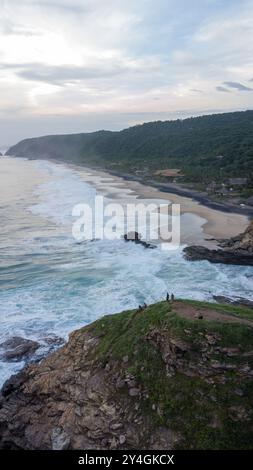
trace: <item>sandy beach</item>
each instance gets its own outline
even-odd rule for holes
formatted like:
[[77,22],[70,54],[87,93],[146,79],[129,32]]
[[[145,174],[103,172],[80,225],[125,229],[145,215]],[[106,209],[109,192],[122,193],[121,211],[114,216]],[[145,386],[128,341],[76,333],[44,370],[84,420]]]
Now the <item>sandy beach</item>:
[[[249,224],[249,220],[247,216],[230,212],[223,212],[203,205],[191,198],[182,196],[172,193],[165,192],[151,186],[145,185],[139,182],[126,180],[122,177],[112,175],[106,172],[88,168],[79,165],[69,164],[50,159],[55,164],[66,166],[70,168],[75,172],[87,183],[91,185],[108,200],[118,201],[124,205],[130,202],[136,202],[137,200],[146,204],[153,203],[162,204],[161,213],[166,214],[170,213],[170,208],[171,204],[180,204],[181,222],[181,244],[191,245],[192,244],[213,247],[217,246],[216,239],[227,238],[234,236],[244,231]],[[39,179],[37,172],[29,164],[29,171],[34,173],[34,177],[39,185],[44,179]],[[15,160],[8,159],[8,170]],[[4,159],[2,159],[2,166],[4,170]],[[18,190],[18,185],[14,184],[13,186]],[[19,175],[19,182],[22,181],[21,175]]]
[[[93,186],[102,194],[107,198],[121,201],[124,203],[138,199],[150,203],[154,202],[170,206],[172,204],[180,204],[181,210],[181,244],[200,244],[212,247],[216,246],[216,239],[227,238],[235,236],[245,230],[249,223],[249,216],[229,212],[225,212],[213,209],[203,205],[191,198],[181,196],[171,193],[167,193],[135,181],[128,181],[119,176],[115,176],[105,172],[75,165],[68,165],[78,172],[85,181]],[[161,212],[167,213],[167,206]]]

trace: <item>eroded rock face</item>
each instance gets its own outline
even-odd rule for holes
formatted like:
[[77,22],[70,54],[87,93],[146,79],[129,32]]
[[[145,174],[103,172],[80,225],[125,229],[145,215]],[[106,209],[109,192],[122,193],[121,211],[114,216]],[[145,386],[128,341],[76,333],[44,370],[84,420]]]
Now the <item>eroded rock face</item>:
[[219,263],[239,265],[244,265],[253,266],[253,221],[251,223],[244,233],[232,238],[228,240],[219,240],[219,246],[223,249],[211,250],[202,246],[190,246],[185,248],[184,252],[186,259],[193,261],[206,260],[212,263]]
[[240,234],[239,235],[228,240],[224,240],[220,241],[220,246],[223,247],[228,250],[232,250],[234,252],[253,254],[253,220],[245,231],[244,233]]
[[[149,442],[143,432],[153,426],[149,419],[134,408],[132,400],[139,400],[140,390],[132,377],[127,376],[124,371],[125,363],[122,359],[123,372],[118,363],[112,361],[109,367],[105,367],[90,359],[90,355],[99,342],[99,338],[91,336],[88,331],[72,333],[69,343],[42,361],[40,365],[32,364],[6,382],[2,390],[2,406],[0,410],[0,448],[47,449],[105,449],[128,448],[142,448],[152,446],[159,441],[157,435]],[[122,386],[129,390],[129,394],[119,399],[117,392]],[[176,434],[167,430],[170,438],[166,445],[173,447]]]
[[[201,327],[193,331],[191,321],[184,330],[184,336],[179,336],[163,323],[163,315],[158,327],[148,322],[152,309],[147,308],[144,312],[132,311],[130,315],[120,314],[119,318],[122,323],[117,331],[117,336],[110,337],[110,319],[95,322],[92,328],[86,327],[71,334],[68,343],[38,364],[31,364],[20,373],[10,378],[3,387],[0,402],[0,449],[152,449],[173,449],[184,442],[183,427],[185,419],[192,420],[202,407],[202,403],[198,405],[199,400],[216,403],[220,395],[220,386],[230,387],[225,393],[237,397],[235,403],[229,399],[231,420],[238,422],[243,419],[251,419],[248,402],[240,403],[240,408],[236,409],[238,397],[244,397],[245,391],[252,380],[253,374],[251,363],[253,352],[238,345],[223,345],[220,333]],[[168,386],[173,383],[174,392],[177,396],[178,410],[179,427],[175,427],[163,408],[163,402],[154,402],[153,388],[158,372],[162,375],[163,381],[162,397],[170,394]],[[146,344],[143,351],[148,350],[148,362],[144,365],[145,355],[138,356],[138,344],[134,343],[126,352],[124,347],[119,355],[116,345],[122,340],[125,346],[124,339],[134,322],[138,325],[133,334],[146,326],[147,330],[141,334],[141,342]],[[180,408],[187,406],[189,396],[183,397],[181,377],[185,381],[196,380],[197,387],[192,398],[193,414],[186,418],[185,413],[186,408]],[[218,408],[214,407],[214,411],[210,415],[210,426],[218,426],[215,414]],[[141,379],[142,374],[147,374],[147,382]],[[155,353],[155,363],[150,362]],[[231,386],[231,374],[233,374],[233,383]],[[104,349],[105,341],[109,348]],[[146,323],[142,321],[146,314]],[[113,344],[116,349],[112,352]],[[170,308],[166,301],[166,308]],[[224,408],[222,401],[222,413]]]

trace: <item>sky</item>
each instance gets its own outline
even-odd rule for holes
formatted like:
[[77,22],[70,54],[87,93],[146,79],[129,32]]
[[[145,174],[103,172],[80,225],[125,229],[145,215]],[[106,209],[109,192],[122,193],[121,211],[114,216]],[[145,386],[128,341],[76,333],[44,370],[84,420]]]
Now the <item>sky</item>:
[[0,0],[0,145],[11,145],[24,138],[48,134],[82,132],[89,132],[101,129],[117,130],[148,121],[182,118],[191,116],[236,110],[253,109],[253,0],[33,0]]

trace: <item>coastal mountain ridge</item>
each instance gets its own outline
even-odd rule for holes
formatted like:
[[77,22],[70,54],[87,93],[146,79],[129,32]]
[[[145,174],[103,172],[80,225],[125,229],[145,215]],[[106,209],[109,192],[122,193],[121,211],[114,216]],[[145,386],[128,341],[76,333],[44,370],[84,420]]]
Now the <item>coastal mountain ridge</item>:
[[184,176],[179,181],[198,184],[206,184],[213,179],[221,182],[230,177],[245,177],[249,180],[247,187],[250,195],[250,189],[253,185],[253,111],[248,111],[209,115],[181,120],[149,122],[119,131],[100,131],[89,133],[62,135],[53,135],[23,140],[9,149],[7,154],[19,157],[36,158],[50,158],[61,161],[85,165],[97,168],[136,175],[140,175],[143,179],[152,177],[158,179],[163,177],[154,174],[159,170],[169,168],[179,168]]

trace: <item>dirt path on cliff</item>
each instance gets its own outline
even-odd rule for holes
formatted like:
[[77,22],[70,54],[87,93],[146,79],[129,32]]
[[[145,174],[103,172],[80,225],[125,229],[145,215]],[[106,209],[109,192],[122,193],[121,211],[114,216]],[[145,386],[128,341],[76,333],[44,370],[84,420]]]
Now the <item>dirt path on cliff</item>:
[[172,306],[173,310],[180,316],[192,320],[198,320],[198,316],[203,316],[203,320],[216,321],[226,323],[237,323],[247,325],[253,328],[253,321],[239,317],[234,316],[226,313],[221,313],[217,310],[208,308],[200,307],[193,305],[187,304],[181,301],[175,301]]

